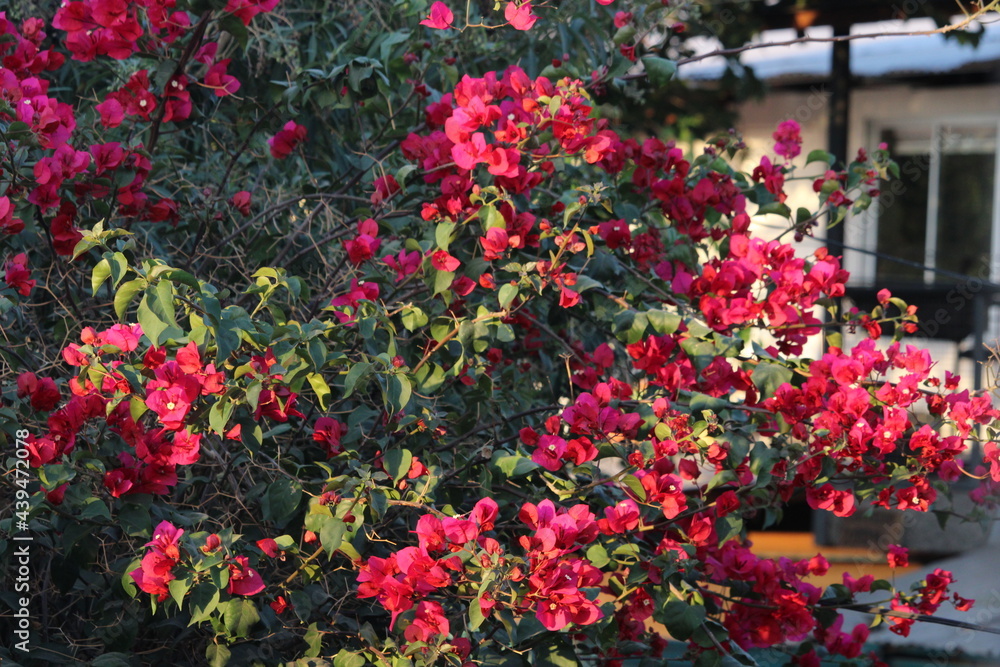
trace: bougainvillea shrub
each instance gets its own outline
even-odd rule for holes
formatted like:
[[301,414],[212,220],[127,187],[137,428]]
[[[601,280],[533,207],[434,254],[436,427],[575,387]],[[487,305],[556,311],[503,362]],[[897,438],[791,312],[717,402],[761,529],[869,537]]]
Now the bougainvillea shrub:
[[[681,3],[582,2],[408,3],[326,7],[321,3],[73,0],[0,14],[0,205],[6,474],[3,555],[13,563],[30,543],[29,584],[1,598],[15,620],[3,660],[21,664],[587,665],[661,664],[666,654],[702,665],[753,664],[755,650],[777,648],[793,664],[863,660],[870,624],[846,626],[838,611],[857,606],[855,595],[881,591],[868,616],[901,635],[946,604],[968,610],[967,588],[941,569],[909,591],[867,576],[822,588],[812,582],[832,567],[821,554],[801,561],[760,557],[747,538],[747,524],[772,525],[793,498],[843,518],[870,506],[918,512],[948,507],[949,484],[965,474],[982,479],[974,500],[992,508],[1000,488],[1000,458],[989,428],[998,415],[988,396],[970,392],[902,336],[916,327],[917,310],[883,290],[873,312],[837,311],[849,275],[831,251],[802,252],[796,244],[822,220],[834,223],[867,207],[897,169],[883,148],[844,164],[802,145],[794,120],[776,127],[772,150],[745,174],[728,161],[745,147],[734,132],[692,151],[614,123],[612,94],[669,88],[676,64],[667,58],[693,9]],[[783,186],[807,163],[825,164],[813,209],[789,210]],[[752,218],[765,213],[785,218],[789,232],[774,240],[755,234]],[[905,567],[907,550],[892,546],[887,563]],[[868,334],[853,348],[843,344],[843,329]],[[979,439],[985,459],[965,457]]]

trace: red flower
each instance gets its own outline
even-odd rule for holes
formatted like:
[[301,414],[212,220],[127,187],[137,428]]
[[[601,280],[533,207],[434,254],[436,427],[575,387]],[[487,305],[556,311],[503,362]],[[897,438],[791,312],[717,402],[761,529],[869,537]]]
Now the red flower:
[[269,557],[274,558],[279,556],[281,552],[276,542],[273,538],[264,538],[256,542],[256,545]]
[[245,217],[250,215],[251,197],[251,193],[247,191],[241,191],[234,194],[229,200],[229,204],[239,211]]
[[887,556],[888,563],[891,568],[906,567],[909,565],[908,554],[908,549],[897,545],[890,545]]
[[221,545],[221,541],[218,535],[213,533],[206,538],[206,543],[199,549],[204,553],[209,554],[218,550]]
[[46,499],[50,504],[58,506],[62,504],[66,491],[70,485],[67,482],[50,491],[45,492]]
[[382,203],[390,198],[400,191],[400,186],[394,176],[390,175],[378,178],[374,181],[375,191],[371,197],[372,204],[378,206]]
[[140,589],[152,595],[156,595],[159,602],[165,600],[169,594],[168,583],[176,578],[173,574],[174,567],[179,563],[181,556],[179,541],[184,531],[175,527],[167,521],[162,521],[154,531],[154,539],[145,545],[152,548],[142,559],[140,567],[134,570],[130,574]]
[[460,261],[456,258],[452,256],[446,251],[442,250],[438,250],[432,254],[431,263],[434,268],[440,271],[451,272],[456,270],[460,265]]
[[229,562],[230,577],[227,592],[232,595],[252,596],[264,590],[265,585],[258,572],[248,565],[248,559],[244,556],[238,556]]
[[272,11],[277,5],[280,0],[229,0],[224,10],[240,19],[245,25],[249,25],[252,19],[259,14]]
[[328,456],[332,457],[344,451],[341,442],[342,436],[346,433],[347,427],[341,422],[330,417],[322,417],[317,420],[313,434],[313,440],[321,444],[327,452]]
[[30,279],[31,273],[27,266],[27,256],[23,253],[19,253],[6,262],[4,280],[8,286],[14,289],[22,296],[28,296],[36,284],[36,280]]
[[13,218],[13,206],[7,196],[0,196],[0,233],[11,235],[21,232],[24,228],[24,224],[22,220]]
[[838,490],[828,483],[818,488],[810,487],[806,493],[807,504],[812,508],[832,511],[836,516],[843,517],[851,516],[856,511],[856,498],[851,490]]
[[358,223],[358,235],[354,238],[344,242],[351,263],[357,266],[374,257],[382,241],[377,238],[378,232],[378,224],[370,218]]
[[48,377],[39,379],[34,373],[24,372],[17,377],[18,398],[30,397],[30,403],[33,409],[39,411],[50,411],[54,409],[61,399],[60,393],[53,379]]
[[302,142],[306,139],[307,133],[306,128],[298,124],[294,121],[289,121],[276,135],[268,139],[268,143],[272,157],[276,159],[284,159]]

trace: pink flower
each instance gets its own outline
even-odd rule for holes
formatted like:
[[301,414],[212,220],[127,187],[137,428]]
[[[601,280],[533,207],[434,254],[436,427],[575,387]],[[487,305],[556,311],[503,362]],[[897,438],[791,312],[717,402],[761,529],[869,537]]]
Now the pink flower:
[[566,451],[567,445],[566,441],[558,436],[545,435],[540,438],[538,445],[532,454],[531,458],[533,462],[546,469],[553,472],[560,470],[564,464],[562,458]]
[[598,519],[598,526],[603,534],[622,534],[638,527],[640,519],[639,506],[632,499],[625,499],[615,505],[604,509],[606,518]]
[[224,97],[236,93],[239,89],[241,85],[237,79],[226,72],[231,59],[226,59],[213,64],[206,73],[204,80],[204,85],[209,88],[214,90],[214,94],[218,97]]
[[22,220],[13,217],[13,206],[8,197],[2,196],[0,199],[0,233],[11,235],[16,234],[24,229],[24,224]]
[[442,637],[448,635],[450,630],[450,625],[440,604],[432,601],[422,601],[417,605],[416,615],[413,621],[405,630],[404,635],[408,642],[428,642],[437,637]]
[[180,385],[174,385],[163,389],[153,389],[147,396],[146,401],[147,407],[157,415],[166,428],[173,430],[180,430],[183,426],[185,418],[191,407],[191,399],[186,388]]
[[444,30],[453,27],[454,14],[444,2],[437,1],[432,4],[428,18],[420,22],[420,24],[431,28]]
[[802,137],[800,133],[801,128],[797,122],[793,120],[786,120],[779,124],[778,128],[773,134],[773,138],[776,142],[774,150],[776,154],[790,160],[798,156],[801,152]]
[[515,2],[508,2],[505,8],[505,18],[513,28],[523,31],[529,30],[535,23],[538,17],[532,13],[532,9],[530,1],[519,5]]

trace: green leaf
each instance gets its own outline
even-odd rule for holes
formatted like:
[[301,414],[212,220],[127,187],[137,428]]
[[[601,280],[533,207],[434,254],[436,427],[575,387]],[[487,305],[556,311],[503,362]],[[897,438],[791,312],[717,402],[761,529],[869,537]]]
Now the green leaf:
[[233,14],[225,13],[219,20],[219,27],[234,37],[239,45],[241,49],[246,49],[249,37],[249,32],[243,21]]
[[394,412],[398,412],[404,409],[409,402],[412,394],[412,387],[409,379],[405,374],[398,373],[389,377],[388,382],[387,399]]
[[495,227],[502,228],[506,228],[506,222],[501,213],[492,205],[483,205],[479,211],[479,217],[483,222],[484,231]]
[[177,68],[177,61],[170,59],[164,59],[158,65],[150,78],[154,83],[156,88],[165,89]]
[[831,166],[834,161],[834,156],[825,150],[819,149],[814,149],[807,156],[806,163],[808,164],[814,162],[824,162]]
[[165,277],[173,283],[180,283],[188,286],[195,290],[200,290],[201,286],[198,280],[189,272],[179,269],[173,269],[166,273]]
[[533,658],[530,662],[533,666],[540,667],[579,667],[580,663],[577,659],[573,650],[558,640],[544,643],[535,649],[533,653]]
[[189,599],[191,616],[188,626],[200,623],[208,619],[212,613],[217,608],[220,598],[220,593],[219,589],[209,582],[203,582],[194,587],[191,591]]
[[628,474],[622,479],[622,483],[631,490],[634,495],[643,503],[646,499],[646,491],[641,482],[634,474]]
[[178,336],[182,334],[175,320],[175,311],[173,299],[173,286],[169,281],[160,280],[155,287],[147,290],[138,308],[137,319],[144,333],[154,345],[159,346],[169,335]]
[[519,455],[505,455],[501,454],[495,456],[493,463],[507,478],[511,478],[524,475],[540,467],[536,463],[529,458]]
[[435,319],[430,328],[431,337],[437,342],[442,342],[453,330],[455,328],[453,320],[441,317]]
[[313,372],[307,375],[307,379],[318,399],[321,409],[325,411],[327,408],[329,398],[332,393],[326,381],[321,374]]
[[425,312],[416,306],[405,306],[402,311],[401,319],[404,327],[409,331],[414,331],[420,327],[425,326],[428,322],[428,318]]
[[610,558],[605,548],[601,544],[595,543],[586,550],[586,557],[595,568],[602,568],[610,562]]
[[647,313],[643,312],[636,312],[632,321],[632,325],[626,334],[625,342],[630,345],[639,342],[644,336],[649,323]]
[[786,204],[779,202],[773,202],[760,206],[757,212],[757,215],[773,214],[778,215],[787,219],[790,219],[792,215],[791,209]]
[[658,88],[665,87],[675,74],[677,69],[677,65],[675,61],[653,56],[645,56],[642,60],[650,82],[653,87]]
[[133,663],[129,659],[127,654],[116,652],[114,653],[106,653],[100,656],[88,663],[89,667],[132,667]]
[[697,415],[704,411],[716,412],[733,407],[731,403],[724,398],[714,397],[698,392],[692,392],[689,406],[692,414]]
[[146,281],[141,278],[136,278],[135,280],[131,280],[120,287],[115,295],[115,314],[120,320],[125,316],[125,312],[135,296],[136,292],[146,287]]
[[482,609],[479,603],[479,598],[471,601],[469,605],[469,629],[474,631],[479,628],[484,621],[485,617],[482,612]]
[[[344,381],[344,391],[343,398],[346,398],[353,394],[362,378],[367,378],[371,370],[372,366],[369,362],[358,362],[349,369]],[[363,389],[366,383],[362,383],[361,388]]]
[[637,33],[637,29],[632,25],[625,25],[618,29],[613,38],[613,42],[617,47],[627,42],[631,42]]
[[412,454],[409,450],[403,449],[397,449],[386,452],[383,456],[383,465],[386,471],[395,482],[404,478],[410,469],[412,462]]
[[213,568],[210,572],[210,577],[213,584],[219,589],[227,588],[229,580],[229,571],[228,567],[221,567],[217,568]]
[[322,651],[322,641],[323,635],[318,629],[316,622],[310,624],[306,633],[303,638],[310,648],[304,654],[305,657],[318,657]]
[[106,521],[111,521],[111,516],[110,511],[106,503],[102,500],[95,497],[88,498],[84,508],[80,515],[80,519],[102,519]]
[[649,323],[657,334],[664,335],[668,335],[677,331],[682,320],[679,314],[662,310],[649,310],[645,314]]
[[347,527],[343,520],[334,517],[327,517],[324,521],[319,535],[320,541],[330,560],[342,544]]
[[225,627],[230,637],[247,637],[250,630],[259,620],[259,613],[254,603],[248,599],[239,598],[228,601],[224,606],[223,618]]
[[343,648],[333,659],[333,667],[364,667],[366,663],[365,659],[358,653],[351,652]]
[[223,395],[216,400],[209,410],[209,424],[211,429],[218,435],[223,436],[227,429],[228,422],[234,409],[234,403]]
[[791,382],[793,375],[792,370],[782,365],[761,360],[753,370],[751,375],[751,379],[760,392],[763,399],[774,395],[778,387],[785,383]]
[[231,652],[226,646],[218,644],[210,644],[206,651],[206,658],[210,667],[225,667],[230,660]]
[[299,505],[302,493],[302,487],[300,483],[287,477],[282,477],[270,485],[261,502],[262,515],[265,520],[272,521],[281,527],[295,513]]
[[433,270],[434,276],[433,284],[434,286],[433,295],[439,294],[449,289],[455,277],[455,272],[435,270]]
[[439,249],[447,251],[456,225],[454,222],[442,222],[437,225],[435,229],[435,240]]
[[694,631],[706,618],[706,609],[701,606],[692,606],[681,600],[674,599],[667,602],[663,609],[653,615],[657,620],[665,625],[671,636],[681,640],[686,640],[692,635]]
[[178,578],[169,582],[168,587],[170,595],[179,608],[183,608],[183,600],[191,586],[192,580],[189,573],[188,577]]
[[91,277],[92,285],[92,294],[96,295],[98,291],[103,284],[111,275],[111,267],[107,258],[104,258],[94,266]]
[[507,283],[500,287],[499,292],[499,302],[500,308],[505,310],[509,308],[512,301],[518,294],[518,286]]

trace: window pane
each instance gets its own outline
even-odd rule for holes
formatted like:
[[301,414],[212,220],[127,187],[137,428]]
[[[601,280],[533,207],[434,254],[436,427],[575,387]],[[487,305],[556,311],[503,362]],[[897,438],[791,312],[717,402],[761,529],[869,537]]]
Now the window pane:
[[[938,268],[966,275],[988,275],[994,200],[996,128],[944,127],[941,136],[940,204],[938,210],[938,227],[936,261]],[[937,282],[954,282],[954,280],[938,275]]]
[[[902,129],[884,131],[881,138],[888,146],[890,153],[900,165],[900,178],[893,182],[881,182],[883,196],[875,202],[878,207],[878,224],[877,249],[880,253],[921,265],[925,262],[927,209],[929,185],[931,128],[913,130]],[[902,264],[880,255],[876,262],[876,282],[880,285],[923,282],[923,269]]]

